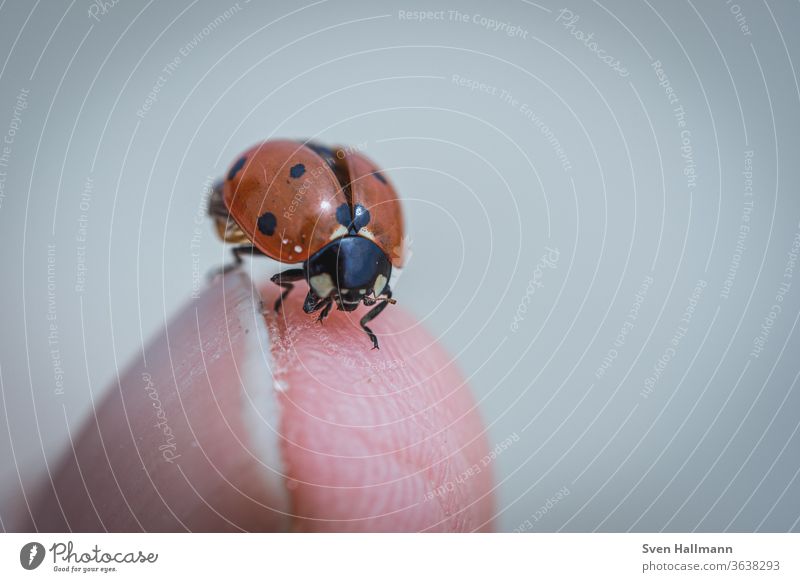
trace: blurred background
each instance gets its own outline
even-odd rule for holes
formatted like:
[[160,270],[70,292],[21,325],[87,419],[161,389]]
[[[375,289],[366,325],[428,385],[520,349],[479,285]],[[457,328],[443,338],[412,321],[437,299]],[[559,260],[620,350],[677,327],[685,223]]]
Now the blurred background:
[[800,5],[792,2],[719,1],[487,2],[214,2],[201,0],[151,3],[78,0],[50,3],[9,0],[0,4],[0,261],[4,290],[0,310],[0,494],[10,500],[33,491],[121,370],[229,256],[204,217],[207,188],[242,150],[263,139],[289,136],[358,147],[385,169],[403,198],[412,255],[396,290],[396,297],[455,355],[471,384],[496,454],[498,528],[507,531],[800,531],[800,411],[798,319],[800,315],[800,163],[800,90],[794,64],[800,64]]

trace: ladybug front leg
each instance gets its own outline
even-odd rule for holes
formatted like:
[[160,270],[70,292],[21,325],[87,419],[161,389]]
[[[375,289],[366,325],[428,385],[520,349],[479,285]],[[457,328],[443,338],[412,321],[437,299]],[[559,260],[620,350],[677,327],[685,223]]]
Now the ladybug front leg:
[[324,306],[320,314],[317,319],[317,320],[321,325],[324,320],[329,314],[332,308],[333,304],[333,300],[330,296],[327,299],[323,300]]
[[376,318],[386,307],[390,302],[391,304],[392,293],[388,284],[386,286],[379,303],[374,307],[359,321],[362,328],[367,334],[373,344],[373,349],[379,349],[377,337],[366,324]]
[[322,309],[322,311],[316,320],[321,323],[328,315],[333,305],[333,301],[332,297],[321,298],[316,295],[312,289],[310,289],[305,299],[303,308],[305,313],[309,314]]
[[306,314],[309,314],[318,310],[319,310],[322,305],[324,300],[318,297],[311,287],[308,292],[304,301],[303,309]]
[[294,287],[293,282],[299,281],[305,278],[305,271],[301,268],[292,268],[273,275],[271,281],[285,289],[275,303],[274,307],[275,311],[279,311],[285,298]]

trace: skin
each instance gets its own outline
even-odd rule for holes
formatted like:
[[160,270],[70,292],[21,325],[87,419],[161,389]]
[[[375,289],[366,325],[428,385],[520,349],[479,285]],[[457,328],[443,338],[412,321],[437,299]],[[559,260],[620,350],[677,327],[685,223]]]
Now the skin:
[[288,296],[281,314],[266,308],[278,297],[278,288],[270,283],[256,290],[245,273],[237,270],[213,281],[199,299],[186,306],[120,378],[77,434],[50,484],[46,483],[21,531],[490,531],[494,506],[491,468],[480,461],[489,452],[484,428],[467,385],[447,353],[400,306],[391,306],[373,323],[382,348],[373,351],[357,323],[367,307],[351,313],[333,312],[322,327],[302,311],[303,282]]

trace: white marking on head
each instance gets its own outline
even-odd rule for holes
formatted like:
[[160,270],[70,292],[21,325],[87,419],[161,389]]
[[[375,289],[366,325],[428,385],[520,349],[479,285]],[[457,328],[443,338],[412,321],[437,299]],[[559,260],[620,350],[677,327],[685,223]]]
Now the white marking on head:
[[347,227],[343,226],[344,225],[339,225],[333,232],[329,238],[329,240],[334,240],[343,236],[347,234],[348,232]]
[[298,245],[295,245],[294,247],[294,251],[299,254],[300,253],[301,253],[303,249],[302,246]]
[[374,291],[375,297],[380,296],[383,292],[388,282],[387,278],[383,274],[379,274],[375,281],[374,287]]
[[321,273],[321,274],[310,277],[310,284],[315,293],[321,298],[325,298],[329,296],[335,287],[331,276],[327,273]]

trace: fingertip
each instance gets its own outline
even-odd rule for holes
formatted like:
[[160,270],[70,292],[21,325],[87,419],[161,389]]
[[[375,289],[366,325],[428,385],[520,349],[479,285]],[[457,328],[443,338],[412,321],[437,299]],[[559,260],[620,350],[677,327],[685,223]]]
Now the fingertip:
[[[350,313],[335,311],[321,325],[302,311],[304,288],[299,285],[285,300],[281,311],[266,314],[280,392],[282,448],[297,529],[308,531],[489,531],[493,513],[493,480],[490,468],[479,462],[488,452],[485,429],[467,384],[455,362],[430,334],[399,305],[391,305],[369,324],[380,340],[380,350],[371,349],[368,337],[358,325],[367,308]],[[273,285],[260,287],[266,304],[278,294]]]
[[271,531],[288,529],[288,495],[285,489],[277,441],[278,410],[269,381],[269,366],[264,354],[268,341],[260,306],[260,297],[245,273],[234,271],[214,279],[198,297],[187,303],[109,389],[75,437],[32,514],[35,527],[41,531]]

